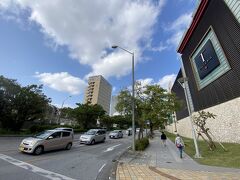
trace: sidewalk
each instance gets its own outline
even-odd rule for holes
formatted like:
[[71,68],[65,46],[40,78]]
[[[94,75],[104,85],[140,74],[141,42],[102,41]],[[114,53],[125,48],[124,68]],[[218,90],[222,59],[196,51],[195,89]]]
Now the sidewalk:
[[116,174],[116,179],[119,180],[134,179],[138,180],[163,179],[173,179],[171,180],[183,179],[240,179],[240,169],[225,168],[209,166],[201,165],[197,163],[186,154],[183,154],[183,159],[180,159],[179,156],[178,151],[174,144],[169,140],[167,140],[167,146],[165,147],[161,144],[160,137],[160,133],[156,131],[154,140],[150,140],[150,144],[148,148],[143,152],[138,152],[134,153],[130,151],[127,152],[120,158]]

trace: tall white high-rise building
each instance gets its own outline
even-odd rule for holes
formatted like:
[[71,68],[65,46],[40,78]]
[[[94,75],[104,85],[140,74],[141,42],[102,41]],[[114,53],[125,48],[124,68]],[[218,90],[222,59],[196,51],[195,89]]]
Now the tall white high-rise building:
[[96,76],[89,77],[88,83],[88,87],[86,88],[84,101],[85,103],[89,102],[91,104],[96,104],[101,105],[108,115],[110,112],[110,108],[111,96],[112,88],[111,84],[100,75]]
[[110,116],[118,115],[119,114],[116,109],[116,106],[118,102],[118,100],[117,96],[112,96],[110,108]]

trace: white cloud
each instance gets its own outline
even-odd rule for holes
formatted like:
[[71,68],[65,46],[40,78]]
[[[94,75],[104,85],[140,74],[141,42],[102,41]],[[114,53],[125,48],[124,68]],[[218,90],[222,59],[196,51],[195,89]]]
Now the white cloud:
[[171,75],[166,75],[161,78],[158,83],[161,87],[167,90],[169,90],[170,87],[170,90],[176,78],[176,74],[169,74]]
[[117,89],[115,86],[112,88],[112,93],[115,93]]
[[192,13],[186,13],[184,14],[183,14],[180,16],[172,23],[171,24],[168,28],[170,30],[178,31],[180,29],[185,29],[190,23],[192,19]]
[[[69,108],[68,107],[72,108],[76,108],[76,105],[64,103],[63,107]],[[62,108],[62,104],[53,103],[52,105],[56,106],[58,108]]]
[[190,24],[192,20],[192,13],[185,13],[180,16],[165,29],[166,30],[172,33],[171,34],[170,38],[167,40],[167,44],[173,46],[174,46],[174,48],[178,47],[178,46],[183,35],[187,28]]
[[49,87],[58,91],[65,92],[67,92],[73,95],[79,94],[84,92],[85,88],[88,85],[84,81],[77,77],[75,77],[66,72],[54,73],[40,73],[36,72],[35,77],[37,77],[40,81],[40,82]]
[[154,84],[154,80],[151,78],[148,78],[144,79],[140,79],[136,81],[140,82],[142,87],[145,87],[143,86]]
[[162,43],[157,47],[151,47],[150,50],[156,52],[161,52],[167,49],[169,47],[167,46],[162,44]]
[[103,58],[101,62],[94,63],[92,66],[92,72],[88,74],[85,78],[87,78],[90,76],[102,74],[105,78],[112,76],[120,77],[126,75],[131,71],[132,64],[132,59],[131,55],[125,52],[118,51],[110,54],[104,58]]
[[112,44],[116,44],[132,51],[136,51],[136,63],[140,60],[143,49],[140,45],[144,42],[148,42],[151,38],[154,24],[157,22],[157,18],[161,11],[166,0],[153,1],[139,0],[127,0],[123,1],[109,0],[81,1],[47,0],[18,0],[14,1],[8,0],[4,0],[3,7],[9,9],[9,2],[13,2],[17,3],[21,10],[28,10],[30,14],[29,21],[38,24],[42,32],[48,40],[53,40],[50,44],[51,47],[65,46],[69,48],[69,56],[77,60],[82,64],[91,66],[93,71],[88,74],[101,74],[108,77],[113,76],[121,77],[127,74],[131,71],[131,66],[126,52],[116,52],[112,53],[108,51]]
[[[160,78],[158,82],[155,82],[154,79],[150,78],[140,79],[136,81],[140,82],[142,87],[146,86],[147,85],[152,85],[157,84],[164,89],[169,90],[167,89],[171,88],[176,78],[176,74],[168,74],[170,75],[166,75],[161,78]],[[131,89],[130,85],[129,88],[130,89]]]

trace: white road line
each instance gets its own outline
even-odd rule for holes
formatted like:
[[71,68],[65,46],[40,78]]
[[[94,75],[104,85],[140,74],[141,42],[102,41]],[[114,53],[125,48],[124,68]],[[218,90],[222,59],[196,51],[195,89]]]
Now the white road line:
[[86,145],[80,144],[81,145],[77,144],[79,145],[74,145],[74,147],[81,147]]
[[75,180],[71,178],[57,173],[46,170],[24,162],[13,158],[9,156],[3,155],[5,154],[0,154],[0,159],[1,159],[16,166],[20,167],[27,170],[44,177],[48,178],[52,180]]
[[121,145],[122,144],[117,144],[119,145],[112,146],[106,149],[104,152],[106,152],[114,150],[114,148]]
[[98,171],[99,172],[103,171],[101,170],[106,166],[106,162],[105,165],[104,163]]

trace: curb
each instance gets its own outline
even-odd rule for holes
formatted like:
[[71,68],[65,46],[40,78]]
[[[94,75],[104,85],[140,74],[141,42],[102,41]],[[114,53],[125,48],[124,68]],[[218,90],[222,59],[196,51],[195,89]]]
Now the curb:
[[130,147],[126,147],[128,148],[122,152],[118,155],[116,156],[115,161],[111,170],[111,174],[109,176],[110,179],[116,179],[116,173],[119,162],[119,159],[127,152],[131,149],[131,145]]
[[0,135],[0,137],[31,137],[33,135]]
[[[11,134],[5,134],[7,135],[3,134],[0,134],[0,137],[31,137],[35,134],[20,135],[18,135],[16,134],[17,135]],[[83,133],[74,133],[74,137],[76,135],[80,135]]]

